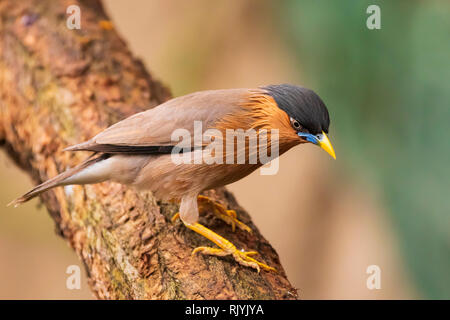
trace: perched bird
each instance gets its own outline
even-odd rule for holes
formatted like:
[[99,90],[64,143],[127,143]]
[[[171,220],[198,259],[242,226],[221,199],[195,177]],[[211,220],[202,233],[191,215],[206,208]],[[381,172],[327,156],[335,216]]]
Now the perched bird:
[[[334,150],[327,136],[330,121],[328,110],[319,96],[311,90],[296,85],[282,84],[249,89],[234,89],[202,91],[175,98],[149,110],[131,116],[109,127],[89,140],[64,149],[70,151],[93,151],[93,155],[82,163],[37,186],[10,204],[18,205],[54,187],[77,184],[91,184],[109,180],[152,191],[156,198],[179,201],[179,211],[172,220],[181,219],[185,226],[212,241],[219,248],[199,247],[192,252],[219,256],[232,255],[240,264],[258,269],[275,270],[252,257],[256,252],[244,252],[239,250],[230,242],[198,222],[199,212],[209,208],[229,225],[251,232],[250,228],[237,219],[235,212],[208,198],[200,195],[201,192],[237,181],[263,165],[259,153],[249,147],[250,143],[232,144],[232,148],[227,148],[231,142],[226,133],[232,130],[243,132],[254,129],[257,139],[257,148],[278,146],[271,158],[280,155],[296,145],[304,143],[312,143],[322,148],[335,158]],[[215,161],[211,163],[202,162],[187,163],[174,161],[174,154],[187,156],[205,152],[208,148],[204,141],[195,144],[189,139],[183,145],[174,140],[174,133],[178,128],[193,136],[210,132],[214,128],[215,151]],[[244,154],[245,162],[236,162],[238,156]],[[262,139],[262,132],[266,132],[266,138],[270,136],[270,141]],[[248,161],[256,153],[257,161]],[[200,124],[201,132],[197,132],[199,126],[194,123]],[[219,133],[224,133],[219,139]]]

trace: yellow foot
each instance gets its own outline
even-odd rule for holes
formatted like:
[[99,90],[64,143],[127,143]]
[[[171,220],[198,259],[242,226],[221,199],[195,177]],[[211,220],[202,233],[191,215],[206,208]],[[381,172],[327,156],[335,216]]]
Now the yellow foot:
[[198,196],[199,212],[203,212],[209,208],[211,208],[216,216],[231,226],[234,233],[236,226],[240,229],[250,233],[253,231],[249,227],[239,220],[237,219],[237,215],[235,210],[228,210],[221,204],[205,196],[200,195]]
[[256,251],[252,251],[248,252],[240,251],[236,248],[232,250],[227,250],[215,248],[207,247],[198,247],[193,250],[192,254],[201,253],[200,254],[221,256],[232,255],[237,262],[242,265],[256,269],[259,273],[261,268],[267,271],[276,271],[276,269],[258,261],[250,257],[250,256],[258,254]]
[[[232,226],[232,231],[234,232],[237,225],[239,229],[252,233],[252,230],[244,223],[237,219],[237,215],[235,210],[228,210],[221,204],[207,197],[200,195],[199,197],[198,195],[199,211],[200,213],[206,211],[208,207],[211,208],[216,216],[228,224]],[[175,222],[179,217],[179,212],[177,212],[171,219],[172,222]]]
[[259,273],[261,268],[267,271],[272,271],[276,272],[276,269],[265,264],[251,257],[253,255],[259,254],[255,251],[245,252],[237,249],[231,242],[209,229],[198,223],[193,224],[185,224],[188,228],[202,235],[210,240],[221,248],[202,247],[198,247],[193,250],[192,254],[200,253],[203,254],[221,256],[232,255],[236,261],[242,265],[256,269]]

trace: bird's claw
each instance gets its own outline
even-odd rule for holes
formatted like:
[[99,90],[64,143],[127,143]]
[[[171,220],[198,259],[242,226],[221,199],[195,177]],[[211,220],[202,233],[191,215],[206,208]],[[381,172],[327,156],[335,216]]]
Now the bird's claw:
[[[219,212],[220,211],[215,211],[216,216],[228,224],[232,226],[232,230],[234,233],[235,229],[236,225],[237,225],[239,229],[252,233],[252,230],[245,224],[236,218],[236,212],[233,210],[226,210]],[[180,216],[179,212],[178,212],[172,216],[171,221],[175,222]]]
[[226,214],[235,219],[237,218],[237,214],[235,210],[226,210]]
[[[237,214],[235,210],[230,210],[226,209],[223,205],[205,196],[198,196],[198,200],[200,204],[200,211],[204,211],[205,207],[208,206],[212,207],[212,209],[215,215],[226,223],[231,226],[233,232],[235,232],[236,226],[240,229],[247,232],[252,233],[252,229],[238,219],[237,218]],[[179,212],[178,212],[172,216],[171,221],[174,222],[180,217]]]
[[223,256],[232,255],[237,262],[242,265],[256,269],[259,273],[261,268],[267,271],[272,271],[276,272],[276,269],[265,264],[251,257],[259,253],[255,251],[251,251],[247,252],[238,250],[235,246],[228,249],[224,249],[207,247],[198,247],[193,250],[192,254],[200,253],[204,255],[208,255]]
[[219,209],[215,209],[215,213],[217,217],[225,222],[231,226],[233,232],[235,232],[236,226],[240,229],[247,232],[252,233],[252,230],[245,224],[236,218],[236,211],[234,210]]
[[237,219],[237,214],[235,210],[230,210],[226,209],[226,207],[219,203],[205,196],[199,195],[198,200],[201,205],[200,207],[204,206],[208,206],[212,207],[214,213],[218,218],[222,220],[228,224],[232,226],[232,230],[234,233],[236,226],[240,229],[247,232],[252,233],[252,230],[244,223]]
[[178,212],[174,214],[171,219],[171,222],[175,222],[180,216],[179,212]]

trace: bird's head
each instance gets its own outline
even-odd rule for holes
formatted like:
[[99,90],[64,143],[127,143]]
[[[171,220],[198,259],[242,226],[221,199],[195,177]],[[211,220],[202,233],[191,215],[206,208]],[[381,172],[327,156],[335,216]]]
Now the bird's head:
[[336,158],[334,150],[327,136],[330,122],[328,111],[324,103],[318,95],[312,90],[298,86],[287,84],[271,85],[262,87],[275,101],[280,109],[287,113],[289,117],[291,126],[295,131],[302,142],[312,143],[320,147],[330,154],[335,160]]

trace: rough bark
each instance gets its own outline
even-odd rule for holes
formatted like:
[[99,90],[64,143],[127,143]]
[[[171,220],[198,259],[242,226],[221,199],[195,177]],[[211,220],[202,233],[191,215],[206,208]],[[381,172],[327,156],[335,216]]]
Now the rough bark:
[[[125,43],[117,34],[98,1],[62,1],[44,0],[28,1],[2,0],[0,4],[0,140],[14,160],[31,175],[35,182],[39,183],[78,163],[87,157],[87,153],[61,152],[64,147],[86,140],[115,122],[134,113],[153,107],[170,98],[169,90],[149,75],[142,63],[131,54]],[[159,202],[148,192],[138,192],[119,184],[107,182],[101,184],[54,189],[43,194],[41,198],[54,221],[58,232],[76,252],[85,266],[91,288],[97,298],[105,299],[296,299],[298,294],[288,281],[275,251],[254,226],[249,216],[236,202],[231,194],[224,189],[209,191],[209,195],[236,209],[242,221],[249,225],[255,232],[251,235],[240,231],[233,233],[230,227],[210,214],[201,217],[201,221],[245,250],[258,250],[266,263],[277,268],[279,273],[256,272],[252,269],[240,266],[230,258],[221,258],[191,255],[192,249],[200,245],[211,245],[209,241],[187,229],[179,222],[172,224],[169,219],[177,210],[177,205]],[[81,30],[69,30],[66,26],[66,7],[75,3],[81,7]]]

